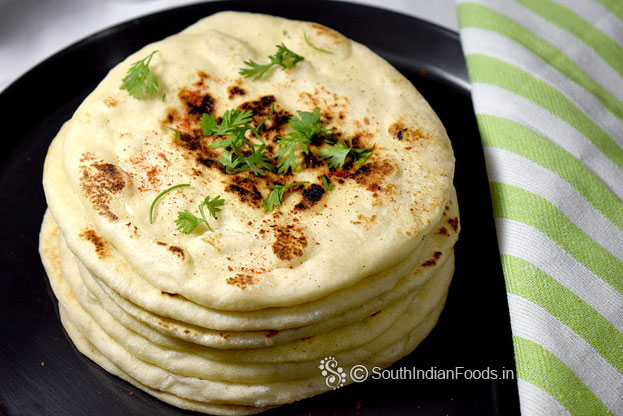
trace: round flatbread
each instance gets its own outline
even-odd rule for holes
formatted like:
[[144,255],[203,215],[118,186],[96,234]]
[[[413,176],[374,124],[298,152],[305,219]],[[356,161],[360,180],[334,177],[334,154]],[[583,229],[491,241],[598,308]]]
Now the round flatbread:
[[[89,230],[78,228],[71,218],[55,216],[64,234],[83,235],[81,244],[92,247],[94,233],[110,243],[142,278],[164,292],[182,295],[195,303],[216,309],[243,311],[294,305],[314,300],[399,264],[414,252],[442,215],[452,184],[454,158],[446,132],[427,102],[399,72],[367,48],[317,24],[252,14],[227,12],[208,17],[175,36],[147,46],[114,68],[78,109],[66,129],[61,157],[67,183],[96,227]],[[276,152],[276,137],[286,137],[292,130],[286,122],[300,111],[312,112],[318,107],[323,125],[359,149],[372,149],[372,153],[360,168],[345,172],[331,168],[320,155],[329,145],[309,146],[315,159],[305,163],[305,168],[292,174],[240,172],[233,175],[224,172],[217,157],[224,157],[211,147],[220,138],[201,134],[201,118],[204,113],[220,119],[231,108],[252,108],[257,116],[274,109],[275,115],[260,136]],[[138,100],[118,88],[131,65],[157,50],[149,65],[167,95]],[[238,75],[246,60],[264,61],[281,42],[306,58],[289,70],[270,70],[257,82]],[[222,212],[210,222],[214,232],[180,233],[175,226],[176,213],[188,210],[198,215],[197,207],[205,198],[219,195],[225,200]],[[304,182],[309,182],[286,193],[281,207],[267,215],[261,204],[276,183]],[[150,205],[159,192],[182,182],[192,185],[170,193],[158,203],[155,222],[148,223]],[[332,54],[321,53],[305,43],[305,36],[318,45],[331,45]],[[62,203],[46,185],[47,199],[53,211]],[[327,192],[322,189],[320,177],[329,177],[335,188]],[[74,252],[78,242],[67,239]]]
[[454,247],[460,227],[456,192],[452,184],[455,164],[450,142],[437,116],[408,80],[370,49],[318,24],[249,13],[225,12],[206,17],[178,34],[144,47],[114,68],[80,106],[51,143],[44,166],[43,182],[48,208],[41,227],[40,255],[59,305],[62,323],[78,349],[110,372],[166,402],[185,409],[220,415],[249,415],[333,389],[319,365],[329,358],[337,360],[346,374],[356,365],[385,368],[413,350],[431,331],[441,313],[454,270]]

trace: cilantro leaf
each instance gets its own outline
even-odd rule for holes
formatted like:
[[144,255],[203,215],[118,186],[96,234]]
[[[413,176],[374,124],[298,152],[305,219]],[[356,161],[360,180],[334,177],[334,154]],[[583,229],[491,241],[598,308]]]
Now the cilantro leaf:
[[219,124],[216,120],[213,114],[203,113],[200,120],[200,126],[202,129],[202,133],[207,136],[214,134],[219,128]]
[[328,161],[329,167],[334,168],[342,168],[346,162],[346,158],[350,152],[353,146],[347,145],[340,137],[336,144],[327,147],[319,152],[319,156],[325,159],[329,159]]
[[280,146],[275,155],[279,161],[277,166],[279,173],[285,173],[290,167],[294,172],[297,168],[296,159],[296,149],[299,148],[303,153],[308,154],[308,146],[312,139],[319,135],[329,135],[333,132],[325,129],[320,120],[321,116],[320,112],[320,108],[316,107],[312,113],[304,111],[297,111],[299,117],[292,116],[287,124],[295,131],[289,133],[288,136],[279,138],[276,143]]
[[275,65],[279,65],[285,70],[294,67],[299,62],[303,60],[304,58],[289,49],[282,43],[281,45],[276,45],[277,49],[277,53],[268,57],[270,61],[269,64],[261,65],[251,60],[243,62],[250,68],[241,68],[238,73],[246,78],[252,77],[254,81],[260,79],[269,69]]
[[276,188],[271,191],[268,196],[264,201],[262,205],[265,212],[270,212],[272,211],[281,204],[284,192],[284,188]]
[[354,164],[359,168],[363,165],[372,154],[372,150],[371,148],[361,149],[352,148],[351,151],[353,152],[354,156]]
[[294,182],[287,185],[275,185],[269,186],[272,190],[264,201],[262,205],[265,211],[266,212],[270,212],[281,205],[284,194],[286,189],[294,186],[303,185],[310,182]]
[[264,176],[265,172],[260,168],[264,168],[270,171],[274,171],[274,166],[272,165],[272,161],[267,155],[263,153],[266,146],[265,144],[261,144],[258,149],[253,148],[252,152],[249,156],[245,156],[241,157],[242,162],[243,161],[247,168],[251,169],[256,175],[260,176]]
[[300,137],[291,133],[291,134],[284,138],[280,138],[275,142],[280,146],[275,155],[279,161],[277,165],[279,173],[285,173],[290,167],[294,172],[297,168],[296,157],[296,150],[298,146],[304,153],[308,153],[307,146],[311,140],[304,137]]
[[201,223],[205,223],[209,231],[213,231],[207,220],[204,212],[204,208],[207,208],[209,215],[216,219],[216,214],[222,210],[221,206],[223,206],[225,201],[218,195],[211,201],[209,195],[198,207],[201,217],[197,217],[188,210],[178,212],[178,217],[175,221],[178,230],[187,234],[193,232]]
[[325,131],[320,120],[321,116],[319,107],[316,107],[312,113],[305,111],[297,111],[299,118],[293,117],[288,121],[289,126],[301,134],[310,138],[321,133],[325,132]]
[[341,169],[346,162],[346,158],[350,155],[354,164],[358,167],[362,166],[372,154],[372,148],[367,148],[363,149],[353,148],[352,143],[352,138],[348,139],[349,143],[347,144],[343,139],[338,138],[336,143],[327,147],[319,152],[319,156],[325,159],[329,159],[328,162],[330,168]]
[[330,183],[328,181],[327,176],[322,176],[322,185],[324,190],[326,191],[330,191],[334,189],[335,185],[336,184]]
[[244,144],[246,140],[244,136],[244,132],[236,132],[236,133],[228,135],[225,139],[212,142],[209,146],[211,149],[224,148],[230,148],[235,151]]
[[208,212],[210,216],[216,219],[216,214],[222,210],[221,206],[223,206],[225,201],[218,195],[211,201],[209,195],[205,199],[198,207],[200,211],[201,215],[209,230],[213,231],[208,223],[203,210],[204,207],[208,209]]
[[217,134],[222,135],[227,134],[236,128],[240,128],[244,127],[252,120],[253,116],[253,112],[250,110],[241,111],[237,109],[233,109],[225,112],[222,122],[220,127],[225,130],[217,132]]
[[178,218],[174,221],[177,225],[177,229],[182,232],[187,234],[194,231],[201,222],[205,222],[205,220],[197,217],[188,210],[178,212]]
[[[212,142],[209,147],[213,149],[222,148],[226,149],[218,159],[225,167],[228,173],[232,173],[250,170],[259,177],[266,174],[263,169],[274,171],[272,160],[264,153],[266,146],[262,140],[258,130],[267,119],[273,116],[273,108],[271,112],[259,122],[257,127],[253,127],[249,124],[253,119],[253,112],[249,110],[243,111],[236,109],[227,110],[219,124],[213,115],[203,113],[200,124],[204,135],[224,136],[226,138]],[[255,144],[246,139],[246,133],[250,129],[262,143]],[[250,150],[242,150],[245,146]]]
[[241,111],[238,109],[233,109],[225,111],[220,125],[216,120],[214,115],[205,113],[202,115],[200,123],[201,128],[204,135],[213,135],[222,136],[239,133],[239,129],[244,129],[245,132],[249,127],[247,126],[253,117],[253,113],[251,110]]
[[238,159],[236,155],[232,152],[226,150],[218,157],[218,161],[226,168],[226,172],[232,174],[238,172],[242,164]]
[[120,89],[126,89],[130,95],[137,99],[142,99],[154,94],[158,91],[159,85],[158,81],[149,69],[150,62],[157,50],[155,50],[146,57],[139,61],[133,63],[126,75],[122,80],[122,84]]
[[265,143],[264,142],[259,132],[260,129],[266,121],[274,116],[274,103],[271,107],[269,114],[262,118],[259,122],[256,127],[253,127],[249,125],[255,136],[263,143]]
[[174,132],[175,137],[179,139],[181,138],[181,134],[180,130],[179,130],[175,128],[169,127],[167,128]]

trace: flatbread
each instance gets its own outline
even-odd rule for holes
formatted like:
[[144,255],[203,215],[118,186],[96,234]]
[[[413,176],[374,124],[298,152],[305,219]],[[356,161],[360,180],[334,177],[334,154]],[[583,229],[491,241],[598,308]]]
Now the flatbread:
[[[79,350],[111,373],[166,402],[185,409],[220,415],[249,415],[333,389],[318,367],[322,359],[335,358],[347,374],[353,366],[386,367],[412,351],[431,331],[443,309],[454,268],[454,247],[460,227],[456,192],[452,184],[454,160],[450,142],[436,114],[406,78],[369,49],[322,25],[250,13],[224,12],[205,18],[178,34],[145,47],[114,67],[52,140],[44,166],[43,182],[48,208],[41,227],[40,254],[58,303],[63,326]],[[318,114],[324,131],[293,151],[296,166],[284,172],[228,171],[223,164],[227,154],[215,144],[222,139],[201,126],[207,119],[219,123],[233,110],[251,110],[254,132],[246,137],[273,157],[294,127],[288,121]],[[120,87],[129,68],[148,55],[150,71],[160,83],[156,94],[137,100]],[[194,218],[203,202],[219,196],[225,201],[220,212],[209,212],[206,222],[187,234],[177,230],[176,217],[185,211]],[[254,80],[242,77],[239,69],[275,60],[275,44],[280,53],[291,50],[305,58],[290,67],[276,65]],[[340,167],[322,155],[335,143],[350,146]],[[283,200],[268,213],[261,202],[285,185]],[[251,157],[247,150],[237,150],[237,158]],[[356,163],[354,154],[368,153]]]
[[[367,48],[319,25],[253,14],[228,12],[208,17],[175,36],[147,46],[113,69],[77,110],[66,129],[62,157],[67,186],[75,194],[95,227],[88,231],[70,217],[54,215],[73,252],[79,244],[93,249],[91,242],[73,236],[97,234],[110,243],[141,277],[162,291],[180,295],[200,305],[221,310],[245,311],[294,305],[318,299],[376,273],[383,273],[408,258],[441,217],[452,187],[454,160],[445,130],[428,104],[403,75]],[[375,148],[365,168],[335,184],[336,188],[307,209],[296,209],[302,198],[296,191],[289,194],[278,212],[267,216],[256,199],[250,202],[232,190],[233,181],[249,180],[263,198],[268,194],[272,176],[259,177],[247,172],[232,176],[197,161],[210,156],[183,147],[169,128],[183,128],[190,118],[187,95],[209,96],[214,114],[221,117],[226,109],[272,96],[278,112],[290,115],[320,107],[330,127],[346,136],[357,136],[362,143]],[[150,68],[169,92],[164,99],[137,100],[118,89],[129,65],[158,49]],[[222,195],[227,204],[212,225],[216,232],[202,237],[176,232],[174,222],[176,212],[194,207],[207,195]],[[237,73],[245,59],[264,60],[281,41],[305,55],[305,60],[289,71],[272,71],[260,82],[244,81]],[[191,183],[191,187],[167,195],[158,205],[156,222],[149,224],[147,220],[150,204],[159,192],[177,183]],[[309,167],[293,176],[293,180],[317,183],[319,174],[329,173],[325,164],[316,168]],[[54,213],[63,201],[48,185],[47,170],[44,174],[47,201]],[[320,53],[305,44],[305,32],[320,44],[331,43],[334,54]],[[229,94],[236,86],[247,91],[243,96]]]
[[[418,302],[413,302],[401,317],[378,337],[353,349],[322,350],[322,346],[334,346],[337,337],[322,341],[305,353],[314,360],[297,364],[290,362],[292,358],[285,355],[288,350],[283,348],[275,353],[283,358],[283,362],[268,364],[235,364],[231,360],[219,362],[201,357],[197,350],[168,350],[154,346],[139,335],[126,331],[115,323],[113,318],[100,315],[106,312],[100,309],[94,314],[103,326],[117,335],[116,339],[99,325],[81,306],[77,296],[66,282],[68,276],[78,272],[63,266],[63,251],[54,239],[58,232],[50,216],[46,216],[42,228],[41,251],[52,288],[58,299],[65,318],[108,359],[137,381],[159,390],[170,391],[185,399],[219,403],[260,406],[262,407],[286,403],[300,399],[301,394],[317,394],[328,389],[316,370],[320,358],[330,355],[336,357],[342,365],[348,366],[372,360],[371,365],[381,364],[374,360],[374,356],[385,351],[391,346],[402,341],[421,325],[428,328],[432,319],[436,320],[444,304],[452,269],[435,285],[428,284]],[[221,380],[234,377],[244,385]],[[254,350],[234,350],[235,354],[253,353]],[[340,331],[348,339],[356,338],[345,330]],[[272,355],[275,351],[262,349],[261,354]],[[366,327],[355,332],[365,336]],[[282,378],[288,381],[269,381],[273,378]],[[312,355],[317,352],[321,352],[316,358]],[[256,374],[260,374],[255,384]]]
[[[273,363],[307,361],[316,359],[367,343],[386,331],[406,310],[412,304],[418,307],[422,316],[429,312],[444,295],[447,290],[453,270],[453,261],[449,261],[432,280],[426,283],[420,292],[409,294],[397,302],[365,319],[354,324],[337,328],[314,337],[308,337],[269,348],[241,350],[214,350],[190,343],[177,342],[172,345],[167,342],[162,345],[150,341],[153,337],[147,328],[141,327],[135,322],[127,327],[110,315],[81,283],[77,269],[61,243],[64,282],[57,283],[62,294],[70,290],[83,309],[118,342],[124,343],[134,339],[136,346],[130,346],[138,356],[153,346],[162,351],[151,355],[168,357],[178,367],[181,360],[173,359],[172,354],[162,352],[167,348],[187,352],[200,358],[225,363],[224,369],[225,377],[233,377],[235,369],[231,363]],[[289,377],[287,369],[276,366],[266,366],[267,374],[273,373],[272,377]],[[206,365],[192,363],[187,371],[207,372]],[[251,381],[252,375],[242,375],[243,379]],[[149,335],[143,337],[146,330]],[[309,372],[309,366],[304,370]],[[116,335],[112,335],[113,328]],[[412,320],[414,324],[418,321]]]
[[[271,308],[241,313],[204,307],[181,296],[160,290],[141,278],[115,248],[113,244],[98,235],[98,245],[92,243],[84,244],[83,234],[63,233],[68,245],[93,276],[111,296],[119,295],[118,302],[129,313],[135,304],[134,316],[162,330],[161,319],[151,319],[148,315],[150,311],[165,318],[169,327],[174,329],[176,324],[171,318],[202,328],[209,328],[217,331],[248,330],[279,330],[304,326],[320,322],[332,322],[332,317],[357,305],[373,306],[372,309],[381,307],[384,299],[378,295],[389,291],[404,275],[430,261],[435,263],[423,268],[421,279],[425,279],[433,273],[438,262],[447,256],[448,249],[453,246],[458,236],[458,207],[455,190],[451,188],[450,198],[440,219],[434,228],[435,232],[423,239],[423,245],[406,261],[393,268],[390,272],[378,273],[357,284],[314,301],[287,308]],[[75,195],[65,183],[65,178],[60,163],[62,159],[60,153],[64,143],[65,126],[52,143],[44,167],[45,185],[49,195],[50,209],[55,219],[69,218],[81,230],[94,230],[94,225],[85,214]],[[205,345],[216,346],[223,341],[214,337],[210,340],[194,339]],[[186,327],[177,332],[184,338],[184,329],[192,331],[185,338],[190,340],[193,333],[198,333],[199,329]],[[264,346],[279,340],[264,337]],[[97,247],[106,247],[104,257],[100,256]],[[228,344],[232,347],[236,340],[232,339]],[[131,303],[124,303],[124,299]]]

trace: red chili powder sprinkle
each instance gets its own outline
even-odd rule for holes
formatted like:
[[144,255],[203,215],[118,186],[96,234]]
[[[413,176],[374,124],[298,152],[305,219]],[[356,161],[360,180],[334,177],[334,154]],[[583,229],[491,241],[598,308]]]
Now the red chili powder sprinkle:
[[156,176],[159,172],[159,170],[157,166],[156,166],[147,172],[147,176],[148,180],[152,186],[157,185],[160,181]]

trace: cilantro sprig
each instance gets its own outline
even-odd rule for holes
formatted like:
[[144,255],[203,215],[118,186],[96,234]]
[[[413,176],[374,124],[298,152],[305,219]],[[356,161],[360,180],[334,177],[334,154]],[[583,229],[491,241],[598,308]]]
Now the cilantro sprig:
[[319,156],[324,159],[328,159],[329,167],[336,169],[341,169],[345,164],[348,156],[350,156],[353,162],[357,167],[361,167],[367,160],[372,155],[372,148],[359,149],[352,146],[352,138],[348,138],[348,145],[342,138],[338,138],[336,143],[327,147],[319,152]]
[[283,198],[285,192],[288,188],[309,183],[310,182],[304,181],[306,182],[294,182],[287,185],[273,185],[269,186],[272,190],[264,201],[262,205],[264,209],[267,213],[272,211],[281,205]]
[[[283,174],[297,171],[297,158],[301,153],[309,154],[311,146],[322,147],[314,152],[319,157],[326,160],[331,169],[342,169],[349,162],[360,168],[372,154],[373,148],[357,148],[353,146],[353,138],[343,139],[331,129],[325,128],[321,120],[321,110],[317,106],[312,112],[304,111],[297,111],[297,116],[292,116],[288,121],[288,125],[291,130],[286,137],[277,137],[275,142],[278,146],[273,160],[260,133],[261,126],[274,115],[274,105],[268,114],[255,125],[253,110],[228,109],[219,120],[212,114],[203,113],[199,125],[204,136],[216,136],[216,139],[208,146],[213,149],[223,149],[217,160],[225,167],[226,172],[232,174],[249,170],[258,176],[265,176],[268,171]],[[209,196],[198,206],[200,217],[187,210],[180,211],[175,222],[179,231],[190,234],[203,222],[212,231],[203,208],[208,208],[209,215],[215,217],[224,201],[218,196],[211,201]],[[292,187],[306,184],[310,182],[293,182],[286,185],[275,184],[268,187],[272,190],[261,205],[266,213],[274,211],[281,205],[286,191]],[[326,191],[331,191],[336,186],[325,176],[321,176],[322,188]],[[177,138],[181,137],[181,131],[171,128]]]
[[[213,135],[225,138],[213,142],[209,147],[213,149],[221,148],[225,149],[218,159],[225,168],[228,173],[235,173],[250,170],[257,176],[262,176],[266,174],[265,170],[274,171],[272,161],[265,152],[266,146],[259,133],[259,129],[267,119],[272,117],[275,109],[271,108],[270,113],[260,121],[256,127],[251,126],[250,122],[254,119],[252,110],[242,111],[238,109],[227,110],[219,124],[213,114],[202,114],[200,125],[204,135]],[[247,139],[247,131],[251,131],[261,143],[255,143]]]
[[250,68],[241,68],[238,73],[246,78],[251,78],[255,81],[260,79],[269,69],[275,65],[280,66],[283,70],[291,68],[304,59],[303,57],[290,50],[283,43],[279,45],[276,45],[277,49],[277,53],[268,57],[270,61],[268,64],[261,65],[252,60],[245,61],[244,64]]
[[191,185],[189,184],[177,184],[159,193],[153,201],[150,207],[149,216],[149,223],[153,225],[153,211],[156,204],[158,200],[166,194],[174,190],[175,189],[182,187],[188,187]]
[[248,128],[248,124],[253,118],[253,113],[251,110],[241,111],[237,109],[233,109],[231,110],[227,110],[223,116],[221,123],[219,124],[213,114],[208,114],[204,113],[201,118],[200,126],[204,135],[213,135],[222,136],[235,135],[240,132],[244,133]]
[[[208,230],[213,231],[207,220],[206,216],[204,212],[204,208],[208,209],[208,214],[216,219],[216,214],[221,211],[225,201],[219,195],[212,199],[208,196],[204,200],[198,207],[201,217],[197,217],[188,210],[178,212],[178,217],[175,221],[178,230],[187,234],[194,231],[202,222],[206,224]],[[149,220],[150,224],[153,224],[153,211],[158,200],[168,193],[180,187],[190,187],[190,184],[177,184],[159,193],[153,201],[150,207],[149,216]]]
[[279,161],[277,165],[279,173],[286,173],[288,170],[297,171],[296,154],[297,147],[302,153],[309,154],[308,146],[313,138],[319,135],[329,135],[333,132],[325,129],[320,120],[321,116],[320,112],[320,108],[316,107],[313,112],[297,111],[299,117],[292,116],[287,124],[294,130],[285,137],[280,138],[275,142],[280,146],[275,155]]
[[187,234],[193,232],[201,223],[205,223],[209,231],[213,231],[212,227],[209,224],[204,212],[204,208],[207,208],[209,215],[216,219],[216,214],[222,210],[221,206],[223,206],[225,201],[218,194],[212,201],[208,195],[205,199],[198,207],[201,217],[197,217],[188,210],[178,212],[178,217],[175,221],[178,230]]
[[122,84],[120,89],[126,89],[130,95],[139,100],[145,98],[154,94],[158,91],[159,85],[158,81],[149,69],[149,65],[154,55],[158,51],[154,50],[151,54],[139,61],[133,63],[126,75],[122,80]]

